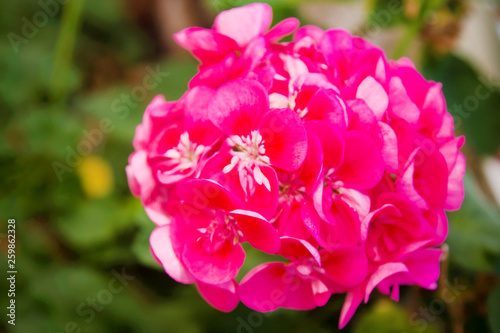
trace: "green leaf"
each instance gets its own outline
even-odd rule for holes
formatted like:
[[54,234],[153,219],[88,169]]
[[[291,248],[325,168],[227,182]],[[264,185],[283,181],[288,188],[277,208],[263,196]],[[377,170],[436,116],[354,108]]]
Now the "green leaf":
[[500,215],[497,209],[488,202],[475,180],[470,174],[466,174],[464,181],[465,193],[465,198],[462,206],[459,211],[448,213],[449,221],[449,234],[447,242],[450,248],[450,259],[464,267],[474,270],[487,271],[495,269],[500,255]]
[[57,222],[57,226],[65,241],[74,247],[87,249],[101,245],[107,244],[120,235],[123,230],[132,226],[132,220],[130,216],[125,216],[123,207],[116,202],[110,199],[101,199],[103,200],[86,201],[80,204],[73,215],[67,216],[60,218]]

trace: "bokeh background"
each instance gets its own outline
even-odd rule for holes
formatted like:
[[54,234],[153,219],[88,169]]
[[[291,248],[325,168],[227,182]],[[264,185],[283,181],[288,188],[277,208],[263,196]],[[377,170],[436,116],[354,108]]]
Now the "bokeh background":
[[[245,0],[1,0],[0,5],[0,206],[1,210],[0,255],[2,266],[7,271],[7,219],[15,218],[17,243],[16,326],[8,325],[6,315],[1,313],[0,332],[179,332],[183,333],[208,332],[248,333],[257,332],[335,332],[344,295],[334,295],[325,307],[305,312],[281,310],[263,316],[241,305],[228,315],[214,310],[199,297],[195,287],[178,284],[168,277],[150,256],[148,237],[154,226],[146,216],[140,203],[129,192],[124,171],[136,125],[140,123],[145,106],[157,94],[164,94],[169,101],[180,97],[196,69],[196,62],[172,40],[171,34],[187,26],[210,26],[218,11],[250,3]],[[342,27],[381,46],[390,58],[411,57],[426,78],[442,82],[449,109],[455,117],[457,132],[467,135],[467,143],[463,150],[467,157],[466,197],[461,211],[450,213],[449,253],[436,292],[412,287],[403,287],[401,303],[394,303],[378,293],[373,294],[369,303],[361,307],[343,332],[369,333],[474,332],[500,332],[500,11],[498,2],[482,0],[359,0],[330,1],[270,0],[277,21],[290,16],[299,17],[303,24],[315,24],[325,28]],[[1,309],[6,312],[8,283],[3,276],[0,280]],[[251,254],[247,260],[251,263],[259,259]]]

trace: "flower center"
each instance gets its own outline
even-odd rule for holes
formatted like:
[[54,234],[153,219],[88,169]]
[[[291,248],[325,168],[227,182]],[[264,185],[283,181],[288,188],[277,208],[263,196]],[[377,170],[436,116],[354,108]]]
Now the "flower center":
[[189,134],[185,132],[181,134],[178,145],[165,152],[164,156],[170,159],[170,163],[174,168],[169,172],[171,173],[185,170],[194,168],[197,164],[202,154],[206,152],[207,147],[191,142],[189,138]]
[[264,142],[261,134],[257,131],[252,131],[250,135],[244,136],[232,136],[228,138],[228,143],[231,147],[231,153],[233,157],[237,157],[239,162],[246,162],[261,161],[268,164],[269,163],[269,159],[265,154],[266,151],[264,146]]
[[[261,134],[257,131],[252,131],[248,136],[232,136],[227,139],[227,142],[231,148],[230,153],[232,155],[231,162],[223,168],[223,173],[229,173],[233,168],[237,166],[244,191],[248,192],[247,187],[253,188],[252,181],[249,179],[253,178],[257,184],[262,185],[262,184],[270,191],[271,189],[270,182],[259,167],[260,164],[270,164],[270,160],[268,156],[265,155],[266,151],[264,145],[264,141]],[[253,190],[248,191],[253,193]]]
[[313,258],[311,258],[305,257],[293,262],[288,265],[288,270],[293,276],[297,276],[301,278],[305,278],[310,276],[314,271],[321,271],[321,269],[317,264]]
[[227,240],[228,240],[234,244],[238,243],[239,239],[243,235],[239,227],[234,218],[227,214],[227,212],[218,209],[215,213],[215,218],[211,222],[207,228],[201,228],[197,230],[202,234],[197,240],[203,242],[203,247],[206,253],[215,253],[221,249]]
[[280,179],[279,188],[280,193],[279,200],[280,203],[287,202],[295,202],[300,203],[304,202],[307,196],[306,189],[296,175],[292,173],[279,173],[279,181]]
[[341,192],[340,190],[343,186],[343,182],[337,179],[334,169],[329,169],[325,174],[324,183],[324,187],[328,187],[336,194],[340,194]]

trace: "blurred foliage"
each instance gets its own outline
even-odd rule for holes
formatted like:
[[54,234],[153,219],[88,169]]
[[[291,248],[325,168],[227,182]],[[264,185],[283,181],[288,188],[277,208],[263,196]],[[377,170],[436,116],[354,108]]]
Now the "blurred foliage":
[[[0,80],[0,107],[3,113],[0,128],[0,177],[2,219],[15,218],[17,223],[16,327],[0,322],[0,332],[220,332],[336,332],[343,296],[335,295],[325,307],[307,312],[279,310],[271,314],[256,313],[241,305],[229,315],[214,310],[200,298],[195,287],[178,284],[168,277],[151,257],[148,240],[153,227],[139,201],[130,195],[124,171],[136,125],[140,123],[145,106],[158,93],[164,94],[168,100],[177,99],[185,90],[190,77],[196,72],[196,63],[189,58],[175,56],[163,50],[154,0],[139,2],[119,0],[75,0],[63,7],[55,1],[0,1]],[[366,19],[382,27],[401,27],[405,32],[397,50],[402,55],[417,34],[423,39],[421,68],[427,78],[443,82],[443,89],[459,131],[467,136],[466,150],[470,170],[466,180],[466,197],[462,211],[450,213],[450,256],[449,281],[459,280],[466,289],[433,320],[420,327],[410,319],[420,306],[427,307],[442,296],[439,292],[403,287],[400,303],[394,303],[375,293],[368,306],[363,306],[343,332],[454,332],[459,322],[467,332],[500,332],[500,293],[498,285],[500,270],[500,229],[499,209],[492,202],[474,164],[484,155],[498,152],[500,141],[500,96],[495,82],[485,85],[490,95],[465,116],[454,105],[465,105],[467,96],[475,96],[476,88],[485,82],[470,62],[453,55],[451,48],[435,48],[444,40],[452,40],[453,34],[440,35],[440,27],[460,21],[466,8],[462,0],[395,0],[401,10],[386,23],[380,13],[387,8],[390,0],[368,0],[370,13]],[[268,0],[274,9],[274,22],[289,16],[299,16],[303,0]],[[212,15],[216,12],[251,2],[246,0],[206,0],[194,2],[198,11]],[[144,87],[141,81],[152,72],[158,73],[156,87],[130,103],[130,95]],[[250,250],[241,274],[265,259]],[[0,233],[1,262],[6,263],[7,245],[4,226]],[[44,20],[41,4],[52,4]],[[0,290],[7,290],[7,279],[0,279]],[[428,20],[435,17],[442,25],[437,28]]]

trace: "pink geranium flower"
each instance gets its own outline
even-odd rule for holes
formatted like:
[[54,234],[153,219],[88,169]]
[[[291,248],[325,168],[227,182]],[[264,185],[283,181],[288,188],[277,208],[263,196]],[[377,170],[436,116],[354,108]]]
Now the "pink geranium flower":
[[[365,40],[340,29],[324,30],[313,25],[297,29],[298,21],[291,17],[271,28],[272,12],[270,5],[257,3],[222,12],[216,18],[212,29],[193,27],[182,30],[173,37],[200,61],[199,71],[191,80],[187,92],[177,101],[168,102],[161,96],[155,97],[145,111],[142,123],[137,128],[126,172],[131,192],[140,199],[148,215],[157,226],[150,236],[151,251],[168,275],[180,283],[195,284],[201,296],[214,307],[222,311],[232,311],[240,301],[252,309],[265,312],[281,308],[307,310],[322,306],[338,293],[347,293],[338,324],[344,328],[362,301],[367,301],[374,288],[398,301],[400,285],[415,285],[434,290],[439,275],[440,249],[448,234],[446,211],[459,209],[464,197],[463,180],[466,162],[460,150],[466,139],[454,135],[453,117],[447,111],[440,83],[425,80],[409,59],[387,60],[383,51]],[[246,257],[242,245],[245,241],[258,250],[277,256],[250,270],[238,284],[237,277]],[[281,38],[295,31],[291,42],[280,42]]]
[[[255,212],[239,209],[241,205],[238,199],[218,184],[207,180],[188,180],[177,186],[177,191],[182,203],[168,228],[170,237],[162,241],[166,243],[170,242],[178,261],[174,262],[176,266],[181,262],[183,266],[195,279],[208,284],[221,284],[234,279],[243,263],[245,255],[240,243],[246,241],[258,249],[266,252],[273,253],[279,249],[280,243],[279,238],[275,230],[265,218]],[[168,273],[169,269],[169,262],[161,261]],[[152,244],[154,252],[156,244]]]
[[270,192],[271,188],[271,182],[262,171],[262,167],[270,166],[289,171],[296,171],[303,162],[307,152],[307,137],[305,129],[298,116],[291,109],[269,109],[269,101],[266,91],[262,85],[255,81],[245,80],[236,80],[225,84],[218,89],[208,106],[208,113],[215,126],[228,136],[225,142],[225,152],[232,156],[230,163],[224,167],[223,172],[228,174],[234,167],[238,170],[240,182],[244,190],[252,190],[255,184],[264,185]]

